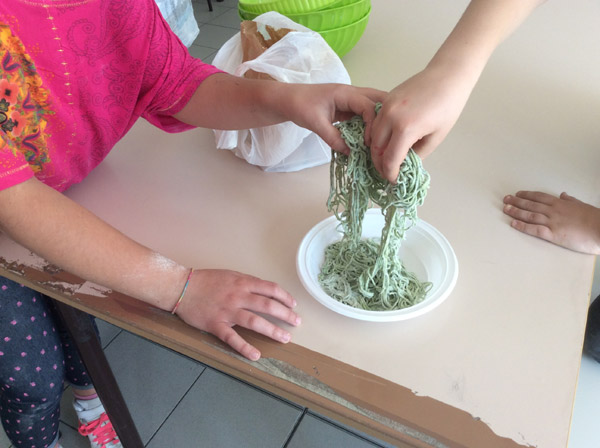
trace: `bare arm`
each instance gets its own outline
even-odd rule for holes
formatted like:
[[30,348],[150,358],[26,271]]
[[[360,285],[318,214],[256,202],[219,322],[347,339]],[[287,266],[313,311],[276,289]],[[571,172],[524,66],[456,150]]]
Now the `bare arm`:
[[378,170],[390,181],[394,181],[408,150],[412,147],[424,158],[440,144],[455,124],[494,49],[520,25],[543,0],[472,0],[457,24],[425,69],[393,89],[384,101],[382,109],[372,126],[371,141],[372,156]]
[[[16,241],[51,262],[81,277],[134,297],[164,310],[172,310],[184,286],[189,270],[185,267],[167,259],[127,237],[70,199],[33,178],[0,192],[0,230]],[[249,359],[258,359],[260,353],[242,339],[232,327],[240,325],[282,342],[290,341],[289,333],[260,316],[265,313],[293,325],[299,324],[298,316],[292,311],[295,301],[289,294],[276,284],[232,271],[203,269],[195,272],[183,302],[178,310],[178,315],[189,324],[215,334]]]
[[356,87],[340,84],[291,84],[274,81],[248,79],[221,73],[210,76],[204,80],[188,103],[175,117],[184,122],[196,126],[217,129],[246,129],[291,121],[320,135],[332,148],[343,152],[348,151],[345,144],[332,123],[336,121],[350,118],[355,115],[361,115],[369,125],[375,117],[374,109],[376,102],[383,100],[385,93],[374,89]]
[[476,80],[496,47],[518,27],[543,0],[472,0],[454,29],[433,58],[429,65],[439,65],[456,66],[455,70],[471,75],[472,81]]
[[166,311],[173,305],[179,289],[185,280],[186,269],[174,263],[167,263],[157,254],[127,237],[95,216],[83,207],[35,179],[30,180],[0,192],[0,229],[13,239],[49,261],[81,277],[143,300]]

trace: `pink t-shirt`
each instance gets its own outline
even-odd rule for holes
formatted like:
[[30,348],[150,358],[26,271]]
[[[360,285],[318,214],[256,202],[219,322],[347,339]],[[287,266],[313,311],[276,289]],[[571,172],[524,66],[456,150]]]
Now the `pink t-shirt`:
[[202,81],[219,70],[190,56],[187,49],[171,31],[153,0],[12,0],[0,2],[0,190],[17,184],[33,177],[60,191],[82,180],[100,163],[140,116],[167,132],[179,132],[191,128],[171,116],[183,108]]

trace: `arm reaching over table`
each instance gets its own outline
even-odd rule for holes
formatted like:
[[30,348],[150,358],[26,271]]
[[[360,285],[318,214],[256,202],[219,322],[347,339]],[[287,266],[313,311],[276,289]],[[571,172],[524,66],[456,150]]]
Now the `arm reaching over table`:
[[496,47],[520,25],[525,19],[544,0],[472,0],[454,29],[429,63],[425,69],[394,88],[384,100],[382,109],[372,124],[370,138],[367,142],[371,147],[373,161],[379,172],[392,183],[399,173],[399,168],[411,147],[423,158],[431,154],[445,138],[459,117],[488,60]]
[[212,75],[201,84],[189,102],[175,117],[183,122],[196,126],[218,129],[245,129],[276,124],[286,121],[291,121],[318,134],[324,141],[336,151],[348,153],[349,149],[332,123],[345,120],[360,114],[369,127],[375,118],[375,104],[383,99],[387,93],[375,89],[358,87],[342,84],[298,84],[242,78],[221,73]]

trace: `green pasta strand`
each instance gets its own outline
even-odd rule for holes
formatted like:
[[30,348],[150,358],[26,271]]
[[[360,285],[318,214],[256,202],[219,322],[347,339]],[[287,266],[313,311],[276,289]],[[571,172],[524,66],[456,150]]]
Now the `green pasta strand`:
[[[422,301],[431,287],[431,283],[419,281],[414,274],[406,270],[398,256],[398,252],[406,233],[418,220],[416,208],[423,204],[431,178],[423,167],[420,157],[411,149],[401,167],[396,184],[392,184],[380,176],[371,160],[370,149],[364,142],[364,122],[360,116],[356,116],[336,125],[350,149],[349,156],[332,151],[330,169],[330,193],[327,202],[328,210],[334,212],[343,235],[342,239],[328,246],[325,251],[325,258],[319,277],[320,284],[326,293],[337,300],[350,306],[366,310],[383,311],[397,310],[411,306]],[[380,240],[361,238],[363,221],[366,211],[373,203],[379,206],[385,218]]]

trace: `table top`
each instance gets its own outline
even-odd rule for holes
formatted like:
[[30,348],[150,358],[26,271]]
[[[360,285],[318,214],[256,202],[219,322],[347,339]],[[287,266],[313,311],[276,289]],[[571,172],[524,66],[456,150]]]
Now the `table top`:
[[[600,30],[592,17],[600,17],[599,5],[581,1],[576,9],[556,1],[544,5],[495,53],[456,126],[442,145],[424,162],[433,182],[419,216],[445,234],[457,256],[460,269],[457,285],[447,300],[430,313],[408,321],[389,323],[364,322],[342,316],[322,306],[304,290],[296,273],[295,255],[302,238],[316,223],[329,216],[325,204],[329,189],[329,167],[322,166],[294,173],[266,173],[223,150],[216,150],[212,130],[200,129],[174,135],[163,133],[141,120],[108,157],[86,180],[66,194],[129,236],[179,262],[190,266],[234,269],[280,283],[296,297],[303,324],[292,330],[292,343],[284,346],[250,334],[265,356],[261,363],[250,363],[234,355],[214,339],[188,327],[175,318],[51,268],[41,260],[1,237],[0,266],[3,275],[22,277],[58,297],[186,353],[292,396],[381,432],[391,440],[411,440],[412,446],[517,446],[566,447],[580,361],[585,321],[595,257],[572,252],[514,231],[502,211],[502,196],[520,189],[535,189],[557,194],[564,190],[588,202],[599,204],[600,130],[600,98],[598,87]],[[424,66],[456,22],[468,2],[373,0],[372,14],[364,37],[343,60],[355,84],[389,89]],[[127,312],[138,316],[137,323],[118,317]]]

